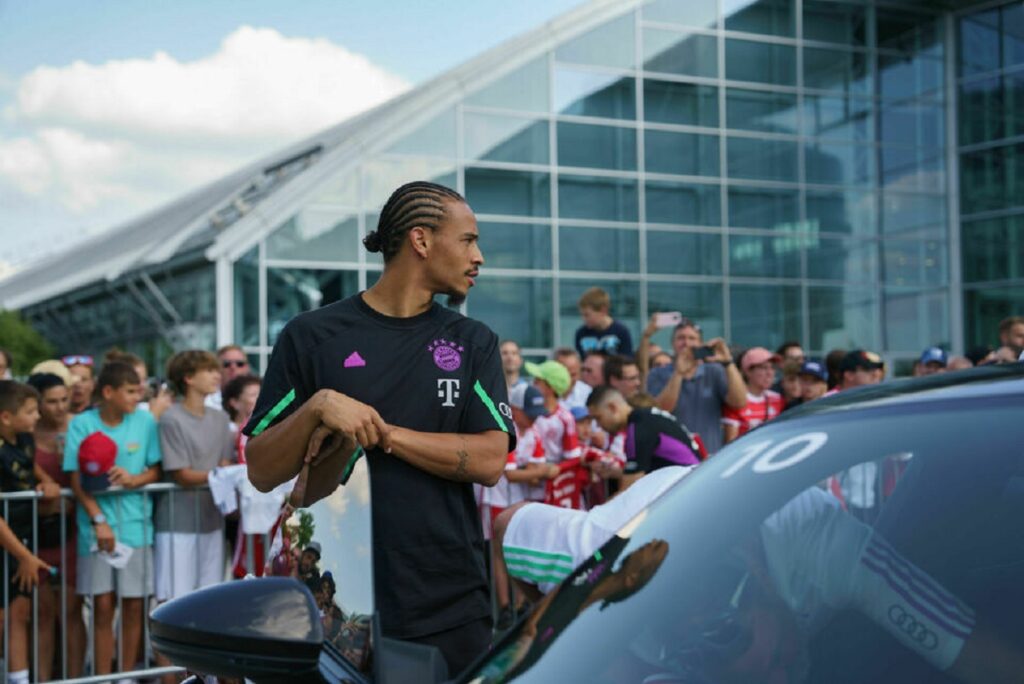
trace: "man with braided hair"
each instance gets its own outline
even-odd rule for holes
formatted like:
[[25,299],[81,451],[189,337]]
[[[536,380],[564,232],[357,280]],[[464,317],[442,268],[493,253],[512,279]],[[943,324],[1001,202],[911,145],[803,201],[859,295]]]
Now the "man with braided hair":
[[471,484],[493,485],[500,478],[515,440],[497,336],[482,324],[434,302],[434,295],[446,294],[451,305],[464,301],[483,263],[475,217],[465,200],[453,190],[426,181],[398,187],[382,210],[377,229],[363,240],[367,250],[384,254],[384,271],[376,284],[355,296],[298,316],[289,322],[277,340],[254,413],[244,432],[250,436],[246,450],[250,480],[265,492],[305,470],[305,505],[332,493],[361,452],[367,455],[371,479],[376,604],[384,636],[438,646],[453,676],[490,644],[490,607],[481,528]]

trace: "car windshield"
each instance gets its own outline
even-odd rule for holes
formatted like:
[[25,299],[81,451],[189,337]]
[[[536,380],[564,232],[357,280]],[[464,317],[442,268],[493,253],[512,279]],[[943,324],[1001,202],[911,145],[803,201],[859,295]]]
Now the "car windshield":
[[[965,401],[886,402],[771,422],[723,449],[625,527],[545,598],[463,681],[585,681],[589,683],[694,682],[785,682],[943,681],[940,672],[972,673],[964,667],[998,666],[1024,653],[1024,623],[1019,616],[1024,590],[1024,432],[1018,379],[1017,395]],[[977,664],[964,644],[971,643],[1007,658]]]

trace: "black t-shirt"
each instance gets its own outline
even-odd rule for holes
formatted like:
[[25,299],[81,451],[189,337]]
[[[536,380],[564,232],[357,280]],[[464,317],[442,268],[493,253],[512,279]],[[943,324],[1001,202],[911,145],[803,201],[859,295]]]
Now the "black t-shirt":
[[[34,439],[30,433],[17,434],[15,444],[0,438],[0,491],[9,492],[31,491],[35,489],[37,484],[34,472]],[[19,539],[31,548],[32,526],[32,501],[12,501],[8,505],[5,521]],[[4,514],[4,509],[0,505],[0,514]]]
[[[496,336],[488,327],[435,303],[427,312],[410,318],[392,318],[375,311],[359,295],[295,317],[282,332],[274,349],[254,412],[244,432],[252,437],[291,414],[320,389],[333,389],[375,408],[387,423],[422,432],[471,434],[500,429],[509,435],[509,450],[514,448],[515,436]],[[385,636],[412,638],[442,632],[491,614],[482,533],[471,484],[436,477],[376,448],[366,453],[370,470],[376,604]]]
[[630,332],[626,326],[614,320],[606,330],[599,330],[583,326],[579,327],[575,334],[575,346],[581,357],[592,351],[603,351],[609,354],[619,354],[631,357],[634,353]]
[[699,450],[691,433],[679,424],[674,415],[657,408],[633,409],[628,419],[625,446],[627,462],[623,472],[630,473],[644,472],[648,473],[659,468],[672,465],[697,465],[700,461]]

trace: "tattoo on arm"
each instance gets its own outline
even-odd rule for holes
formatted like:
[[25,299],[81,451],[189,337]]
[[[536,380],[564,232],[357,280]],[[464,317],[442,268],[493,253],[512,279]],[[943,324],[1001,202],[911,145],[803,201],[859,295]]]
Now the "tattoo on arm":
[[468,478],[468,465],[469,455],[466,449],[466,441],[464,437],[462,439],[462,449],[457,450],[456,453],[458,460],[454,476],[455,480],[460,481],[466,481]]

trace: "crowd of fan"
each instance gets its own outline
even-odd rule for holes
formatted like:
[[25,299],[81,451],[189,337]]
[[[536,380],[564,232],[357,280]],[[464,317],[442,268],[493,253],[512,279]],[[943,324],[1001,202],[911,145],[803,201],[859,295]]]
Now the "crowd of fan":
[[[245,462],[243,428],[252,412],[261,386],[242,348],[231,344],[214,353],[198,350],[179,352],[167,364],[166,383],[151,378],[141,357],[114,349],[97,365],[89,355],[72,355],[38,364],[24,384],[10,379],[11,355],[0,352],[0,399],[0,492],[37,491],[38,499],[5,500],[0,521],[0,544],[5,550],[6,585],[1,594],[9,650],[5,658],[10,683],[28,682],[30,643],[34,632],[39,655],[37,680],[82,676],[86,659],[86,614],[92,618],[93,674],[131,669],[143,656],[142,630],[148,599],[164,601],[225,579],[263,573],[266,548],[241,534],[237,518],[226,517],[206,486],[213,470]],[[694,435],[703,458],[789,408],[858,386],[882,382],[888,374],[884,360],[869,350],[833,350],[823,360],[807,358],[800,344],[790,341],[774,351],[761,347],[738,349],[720,338],[705,340],[700,325],[676,312],[654,313],[635,347],[628,329],[612,317],[609,296],[593,287],[578,300],[582,321],[573,348],[559,348],[549,361],[525,364],[516,341],[504,340],[500,349],[518,443],[497,486],[477,489],[485,531],[503,509],[524,499],[580,508],[598,505],[614,494],[626,463],[626,434],[605,434],[592,418],[586,404],[592,389],[607,384],[633,404],[671,414]],[[912,370],[915,376],[1018,360],[1024,351],[1024,317],[1010,317],[998,327],[999,347],[974,349],[961,358],[936,347],[925,350]],[[268,560],[267,572],[294,575],[309,585],[333,634],[345,621],[333,602],[336,587],[330,572],[318,572],[320,547],[314,542]],[[500,610],[498,628],[509,625],[514,609],[502,564],[495,564],[494,586]],[[180,488],[174,495],[132,491],[162,480]],[[671,328],[671,350],[662,349],[650,340],[661,328]],[[120,609],[118,651],[115,657],[114,608]],[[32,594],[37,589],[38,613],[33,617]],[[230,571],[224,554],[233,549]],[[73,499],[61,496],[70,487]]]
[[[586,402],[593,388],[606,385],[618,391],[633,407],[654,409],[669,414],[692,433],[705,459],[720,450],[724,445],[795,406],[860,386],[882,383],[891,374],[881,356],[866,349],[832,350],[822,359],[809,358],[799,342],[786,342],[773,352],[765,347],[738,348],[719,338],[705,340],[700,324],[675,312],[654,313],[635,347],[629,329],[613,318],[609,295],[598,287],[586,291],[578,302],[582,323],[575,335],[575,348],[557,348],[552,359],[538,364],[523,361],[519,345],[511,339],[501,343],[501,354],[518,440],[516,451],[509,456],[504,477],[495,487],[477,489],[485,531],[502,510],[520,501],[539,501],[582,509],[602,503],[615,492],[626,462],[624,433],[606,435],[592,417]],[[914,377],[1024,359],[1024,317],[1009,317],[998,328],[999,346],[974,348],[964,356],[952,356],[940,347],[926,348],[912,368]],[[495,563],[495,587],[499,608],[498,629],[510,625],[515,611],[501,563]],[[662,349],[650,340],[661,328],[671,328],[671,350]]]
[[[195,349],[177,353],[167,363],[166,382],[151,378],[141,357],[114,349],[99,363],[83,354],[38,363],[24,383],[10,379],[10,355],[0,353],[0,450],[0,492],[38,492],[38,499],[5,500],[0,523],[0,544],[4,549],[5,586],[0,592],[9,648],[5,658],[8,683],[28,682],[33,639],[39,656],[35,681],[82,676],[86,665],[87,616],[91,619],[93,675],[130,670],[146,657],[141,633],[150,598],[164,601],[225,579],[229,575],[264,574],[262,543],[256,554],[257,567],[249,568],[237,514],[225,518],[207,486],[211,472],[245,463],[243,427],[254,409],[260,386],[241,347],[229,345],[215,353]],[[300,561],[298,549],[279,574],[305,572],[315,594],[334,598],[333,577],[311,572],[319,561],[319,549],[312,543]],[[159,482],[174,483],[174,493],[151,493],[140,488]],[[33,617],[32,592],[37,590],[38,612]],[[224,554],[234,548],[230,571]]]

